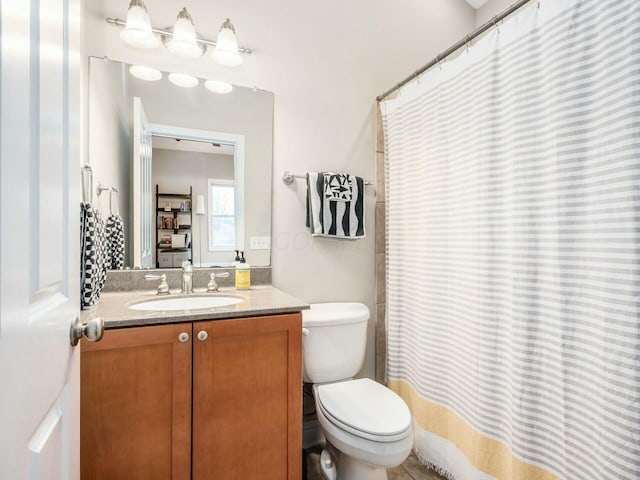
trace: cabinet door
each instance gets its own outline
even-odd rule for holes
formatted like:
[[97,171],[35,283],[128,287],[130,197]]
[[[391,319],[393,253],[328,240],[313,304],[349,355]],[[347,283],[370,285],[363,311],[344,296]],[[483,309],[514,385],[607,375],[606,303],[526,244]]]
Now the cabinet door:
[[[194,323],[193,445],[193,480],[286,480],[297,480],[301,478],[301,419],[302,415],[301,394],[301,314],[292,314]],[[198,335],[203,336],[201,332],[206,332],[208,337],[202,341]]]
[[[83,480],[116,480],[120,479],[153,480],[169,479],[176,480],[190,480],[191,388],[192,323],[185,324],[108,330],[100,342],[83,342],[81,349],[81,471]],[[181,333],[188,333],[188,340],[182,343],[178,338]]]

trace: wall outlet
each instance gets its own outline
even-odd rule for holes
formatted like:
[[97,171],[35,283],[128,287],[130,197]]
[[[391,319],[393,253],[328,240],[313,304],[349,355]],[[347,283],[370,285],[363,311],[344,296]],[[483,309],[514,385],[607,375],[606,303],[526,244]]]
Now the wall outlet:
[[254,236],[250,236],[250,250],[270,250],[270,237]]

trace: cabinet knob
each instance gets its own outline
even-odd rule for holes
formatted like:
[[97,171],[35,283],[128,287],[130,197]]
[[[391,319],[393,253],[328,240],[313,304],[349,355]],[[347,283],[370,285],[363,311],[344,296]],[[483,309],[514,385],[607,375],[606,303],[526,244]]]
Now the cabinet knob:
[[184,343],[188,341],[189,339],[189,334],[185,332],[183,332],[179,334],[178,339],[180,342]]
[[208,334],[205,330],[198,332],[197,336],[198,340],[203,341],[207,339],[208,338]]

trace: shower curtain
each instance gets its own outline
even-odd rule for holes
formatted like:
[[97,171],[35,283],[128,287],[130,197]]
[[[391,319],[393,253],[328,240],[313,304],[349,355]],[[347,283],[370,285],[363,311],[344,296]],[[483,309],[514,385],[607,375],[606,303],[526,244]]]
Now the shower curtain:
[[454,480],[639,480],[640,470],[640,0],[543,0],[532,2],[454,59],[444,62],[401,90],[396,98],[382,102],[385,141],[387,205],[387,288],[388,384],[408,402],[414,418],[416,452],[422,460]]

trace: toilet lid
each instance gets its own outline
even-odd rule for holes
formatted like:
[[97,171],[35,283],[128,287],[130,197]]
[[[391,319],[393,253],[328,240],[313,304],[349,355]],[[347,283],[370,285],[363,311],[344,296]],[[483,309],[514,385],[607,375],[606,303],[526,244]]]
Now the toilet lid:
[[356,431],[376,436],[394,436],[407,431],[411,425],[411,414],[405,403],[395,392],[367,378],[330,384],[319,385],[317,398],[321,407],[331,421],[336,420]]
[[368,307],[364,304],[351,302],[343,302],[337,303],[323,303],[311,304],[309,310],[303,310],[303,327],[323,327],[346,324],[362,323],[368,321],[370,314]]

